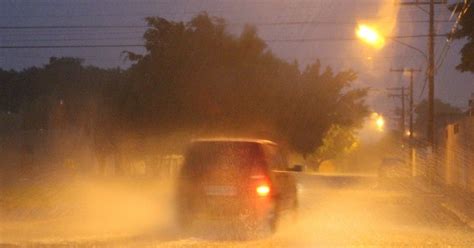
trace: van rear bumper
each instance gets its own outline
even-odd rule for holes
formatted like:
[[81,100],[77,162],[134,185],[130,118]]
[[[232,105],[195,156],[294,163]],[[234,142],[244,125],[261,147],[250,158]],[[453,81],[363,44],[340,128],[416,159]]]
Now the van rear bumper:
[[258,198],[248,199],[243,200],[233,199],[222,199],[214,197],[207,197],[200,205],[196,210],[196,218],[202,219],[217,220],[231,220],[260,219],[266,216],[267,212],[272,209],[272,203],[271,199]]

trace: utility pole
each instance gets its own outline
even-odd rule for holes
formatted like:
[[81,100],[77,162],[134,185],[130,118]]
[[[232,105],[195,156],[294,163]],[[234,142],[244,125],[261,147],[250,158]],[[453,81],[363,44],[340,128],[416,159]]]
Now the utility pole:
[[405,133],[405,126],[406,120],[405,116],[406,110],[405,104],[406,100],[405,99],[407,96],[405,92],[405,90],[408,88],[404,87],[399,87],[395,88],[387,88],[387,90],[396,91],[400,91],[400,93],[398,94],[388,94],[389,98],[390,97],[400,98],[401,102],[401,107],[402,107],[400,115],[400,128],[402,135]]
[[414,117],[413,119],[414,113],[414,102],[413,98],[414,92],[413,94],[414,88],[414,73],[417,72],[421,72],[421,70],[419,69],[410,68],[407,68],[403,69],[390,69],[391,72],[409,73],[410,77],[409,92],[408,94],[409,98],[409,106],[408,110],[409,116],[409,134],[410,142],[412,142],[413,138],[414,129],[413,124],[414,126]]
[[434,120],[434,92],[435,88],[434,86],[435,80],[434,75],[435,71],[434,56],[434,51],[435,43],[434,38],[435,34],[434,23],[434,0],[430,0],[429,11],[429,40],[428,44],[429,54],[428,59],[429,57],[428,78],[429,90],[428,97],[429,107],[428,118],[427,135],[429,143],[434,150],[435,141],[434,140],[434,125],[435,127]]
[[402,136],[405,132],[406,128],[405,129],[406,119],[406,115],[405,98],[405,87],[402,87],[401,90],[401,94],[402,110],[401,114],[402,124],[401,123]]
[[416,6],[420,8],[423,5],[429,5],[429,11],[423,10],[428,13],[429,17],[429,28],[428,51],[428,65],[427,74],[429,87],[428,98],[428,103],[429,107],[428,114],[427,135],[427,139],[432,149],[433,149],[435,144],[434,135],[435,120],[434,119],[434,102],[435,80],[435,56],[434,52],[435,46],[435,30],[434,23],[435,9],[435,5],[442,4],[446,4],[448,0],[430,0],[424,1],[417,0],[409,2],[400,2],[401,5],[407,5]]
[[[433,154],[435,147],[435,138],[434,134],[435,130],[434,105],[435,77],[435,64],[434,60],[435,54],[435,29],[434,27],[435,5],[442,4],[446,4],[448,0],[413,0],[410,2],[400,2],[401,5],[408,5],[415,6],[419,8],[428,13],[429,17],[429,28],[428,49],[427,64],[428,92],[428,114],[427,131],[427,140],[429,147],[431,150],[432,166],[428,167],[428,171],[427,171],[429,180],[432,182],[434,181],[434,176],[436,167],[435,162],[433,158]],[[425,5],[429,5],[429,9],[427,12],[422,6]]]
[[409,161],[409,167],[411,170],[411,174],[412,176],[416,176],[416,167],[415,154],[413,137],[414,131],[413,125],[414,121],[413,119],[414,113],[414,103],[413,99],[414,91],[414,73],[417,72],[421,72],[421,69],[407,68],[405,69],[390,69],[391,72],[405,73],[409,73],[410,74],[409,97],[409,141],[408,145],[409,149],[408,151]]
[[471,97],[469,101],[469,116],[474,116],[474,93],[471,93]]

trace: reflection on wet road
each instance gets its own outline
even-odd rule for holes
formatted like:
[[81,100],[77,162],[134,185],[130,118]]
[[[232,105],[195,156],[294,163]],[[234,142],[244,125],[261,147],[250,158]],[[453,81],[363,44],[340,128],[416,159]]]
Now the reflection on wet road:
[[[411,187],[396,187],[377,185],[373,178],[362,179],[363,184],[351,183],[339,183],[337,179],[326,178],[322,180],[305,177],[300,179],[300,209],[297,220],[284,217],[276,234],[270,237],[256,240],[235,240],[229,239],[227,234],[232,233],[231,229],[223,229],[207,228],[194,231],[188,234],[181,234],[172,224],[168,223],[144,234],[132,235],[125,234],[119,238],[96,237],[79,240],[57,240],[41,241],[36,244],[62,245],[97,246],[146,247],[323,247],[346,246],[412,246],[439,245],[468,246],[474,243],[474,232],[459,221],[456,217],[441,206],[443,200],[442,195],[431,192],[427,192]],[[329,187],[327,182],[332,182]]]

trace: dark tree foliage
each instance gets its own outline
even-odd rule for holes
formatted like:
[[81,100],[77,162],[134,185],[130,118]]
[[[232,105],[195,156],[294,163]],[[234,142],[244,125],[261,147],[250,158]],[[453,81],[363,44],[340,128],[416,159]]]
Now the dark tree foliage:
[[[443,127],[446,121],[451,121],[452,119],[463,115],[461,109],[443,101],[439,99],[435,99],[434,103],[435,115],[437,121],[436,123],[437,127]],[[423,100],[415,107],[415,111],[416,117],[414,125],[415,131],[423,135],[426,129],[428,118],[427,114],[428,112],[428,104],[427,100]]]
[[114,153],[120,153],[120,144],[125,136],[134,136],[137,141],[142,137],[160,137],[164,134],[187,131],[195,136],[250,136],[274,139],[287,145],[295,151],[305,155],[314,152],[331,126],[356,127],[369,112],[364,102],[367,90],[353,88],[351,84],[357,78],[353,71],[334,72],[329,68],[323,68],[319,61],[300,71],[297,64],[286,62],[273,55],[263,40],[259,38],[254,27],[248,26],[238,35],[233,35],[227,31],[224,19],[210,17],[205,13],[197,16],[188,22],[175,22],[156,17],[146,18],[149,28],[144,35],[146,50],[145,55],[126,52],[127,58],[133,61],[133,65],[125,71],[117,69],[103,69],[83,65],[81,59],[71,58],[53,58],[43,67],[34,67],[17,72],[0,70],[0,110],[22,114],[24,129],[53,129],[75,127],[88,129],[94,140],[95,149],[102,158]]
[[13,71],[5,71],[0,68],[0,111],[5,112],[17,112],[18,110],[19,104],[17,100],[16,93],[17,92],[14,82],[13,84],[13,79],[17,76],[17,72]]
[[351,88],[351,83],[357,78],[353,71],[334,72],[329,68],[324,69],[318,62],[307,67],[303,72],[299,71],[297,64],[290,64],[273,55],[263,40],[259,38],[254,27],[247,26],[238,37],[227,32],[224,20],[210,17],[205,13],[197,16],[188,23],[170,21],[157,17],[146,18],[149,28],[144,35],[147,52],[142,55],[128,52],[128,58],[135,62],[129,71],[127,90],[122,102],[130,127],[143,129],[145,133],[190,129],[201,135],[250,135],[273,138],[286,143],[296,151],[305,154],[312,153],[321,143],[323,137],[331,125],[352,126],[358,125],[368,112],[364,100],[367,90]]
[[22,114],[23,129],[29,130],[34,129],[54,129],[72,127],[90,127],[93,113],[101,111],[106,107],[102,102],[112,92],[105,90],[113,84],[117,85],[122,72],[118,70],[106,70],[94,67],[86,67],[82,65],[83,60],[75,58],[58,58],[52,57],[46,66],[39,68],[33,67],[19,72],[11,71],[0,71],[0,86],[2,97],[0,107],[2,111]]
[[461,64],[457,65],[456,69],[463,72],[469,71],[474,73],[474,12],[472,4],[473,0],[469,0],[465,1],[461,1],[457,4],[450,5],[449,8],[451,11],[455,10],[459,13],[462,9],[462,6],[470,6],[460,20],[458,29],[453,33],[453,38],[458,39],[465,39],[468,41],[461,50]]

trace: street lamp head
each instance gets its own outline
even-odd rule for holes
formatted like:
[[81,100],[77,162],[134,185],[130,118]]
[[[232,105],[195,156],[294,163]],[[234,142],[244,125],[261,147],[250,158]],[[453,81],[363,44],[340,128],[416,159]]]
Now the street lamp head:
[[381,48],[385,44],[385,40],[383,36],[373,27],[363,24],[359,24],[359,25],[356,30],[356,33],[357,37],[366,43],[376,48]]
[[385,125],[385,121],[383,117],[380,115],[379,115],[376,120],[376,123],[375,123],[377,127],[377,128],[379,131],[383,131]]

